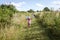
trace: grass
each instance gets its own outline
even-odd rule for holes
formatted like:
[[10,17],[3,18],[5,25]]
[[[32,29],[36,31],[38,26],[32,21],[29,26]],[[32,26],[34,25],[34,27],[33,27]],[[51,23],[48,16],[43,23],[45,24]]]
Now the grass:
[[[5,29],[2,29],[0,30],[0,40],[48,40],[48,37],[46,36],[46,34],[45,34],[45,30],[42,30],[41,26],[38,25],[38,23],[37,23],[35,18],[32,18],[32,14],[28,14],[28,13],[16,13],[16,14],[14,14],[12,20],[11,20],[12,22],[11,21],[12,25],[10,26],[10,28],[8,28],[7,27]],[[56,17],[58,18],[60,14],[59,13],[54,13],[53,11],[52,13],[44,13],[44,12],[36,13],[36,15],[39,15],[40,17],[39,19],[42,19],[43,17],[46,17],[44,18],[44,22],[46,22],[48,25],[51,25],[54,24],[54,20],[53,20]],[[32,24],[31,24],[31,27],[29,28],[27,27],[27,20],[26,20],[26,16],[30,16],[32,18]],[[54,13],[54,14],[53,14]],[[41,24],[40,24],[41,25]]]

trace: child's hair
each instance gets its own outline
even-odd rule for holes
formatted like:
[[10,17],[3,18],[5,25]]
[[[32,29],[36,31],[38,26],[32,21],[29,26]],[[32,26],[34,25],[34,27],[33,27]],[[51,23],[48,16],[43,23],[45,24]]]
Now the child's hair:
[[30,16],[26,16],[26,19],[30,19]]

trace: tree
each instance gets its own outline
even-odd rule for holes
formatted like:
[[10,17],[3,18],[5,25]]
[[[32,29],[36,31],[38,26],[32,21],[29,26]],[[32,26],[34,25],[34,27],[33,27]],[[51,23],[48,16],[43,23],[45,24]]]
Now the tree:
[[40,12],[38,9],[37,12]]
[[42,10],[45,11],[49,11],[51,10],[47,7],[46,7]]
[[3,28],[1,27],[5,28],[5,27],[10,25],[11,24],[11,20],[13,15],[16,11],[16,8],[12,5],[6,5],[2,4],[1,6],[0,4],[0,27]]
[[26,12],[33,13],[34,13],[34,10],[31,9]]

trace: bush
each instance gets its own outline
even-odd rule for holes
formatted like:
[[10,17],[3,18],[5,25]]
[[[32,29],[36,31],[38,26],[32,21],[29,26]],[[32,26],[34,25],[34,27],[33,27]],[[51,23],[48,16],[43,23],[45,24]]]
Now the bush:
[[[49,37],[50,40],[60,40],[60,21],[59,23],[60,19],[60,16],[57,17],[56,15],[59,14],[60,15],[59,13],[55,13],[52,12],[48,13],[43,13],[45,14],[41,16],[43,17],[38,17],[37,20],[38,25],[42,27],[45,31],[46,36]],[[39,15],[38,14],[38,16],[39,16]]]
[[0,5],[0,28],[3,27],[1,28],[5,28],[6,25],[10,25],[11,23],[11,19],[16,10],[14,6],[12,5],[2,5],[4,4]]

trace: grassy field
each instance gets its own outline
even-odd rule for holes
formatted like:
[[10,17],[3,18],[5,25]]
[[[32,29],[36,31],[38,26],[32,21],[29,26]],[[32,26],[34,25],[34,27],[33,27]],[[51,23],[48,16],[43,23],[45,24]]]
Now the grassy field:
[[[59,33],[60,33],[59,29],[60,31],[60,21],[59,23],[60,19],[60,13],[58,12],[40,12],[36,13],[38,12],[35,13],[36,17],[32,17],[32,14],[30,13],[15,13],[13,16],[12,21],[11,19],[11,24],[8,29],[8,27],[5,27],[3,30],[1,27],[0,32],[0,40],[56,40],[60,40],[59,37],[60,39],[60,36],[57,36],[60,35]],[[28,28],[26,17],[26,16],[30,16],[32,21],[31,26],[32,27]],[[55,38],[52,38],[54,37],[50,32],[50,36],[48,35],[50,31],[48,31],[49,28],[54,29],[54,28],[57,29],[53,31],[52,29],[54,35],[54,32],[56,36],[57,35]],[[56,34],[56,32],[57,32],[57,33]],[[47,35],[47,33],[48,33],[48,34]],[[51,36],[52,36],[52,37],[51,37]]]

